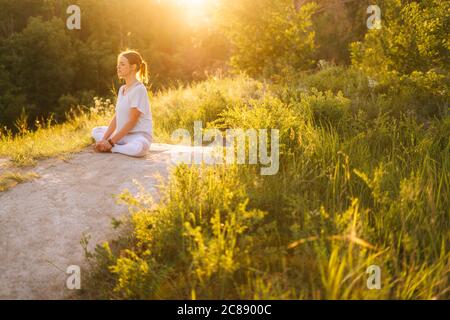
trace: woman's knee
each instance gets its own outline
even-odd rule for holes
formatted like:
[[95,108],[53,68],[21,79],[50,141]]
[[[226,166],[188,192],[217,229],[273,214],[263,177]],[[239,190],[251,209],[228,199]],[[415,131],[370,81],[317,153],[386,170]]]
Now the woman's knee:
[[93,137],[98,133],[99,129],[99,127],[94,127],[91,131],[91,136]]
[[94,127],[91,132],[91,137],[95,139],[96,141],[101,140],[101,137],[102,139],[104,133],[105,133],[107,129],[108,128],[104,126],[100,126],[98,127]]
[[136,157],[143,157],[147,154],[149,150],[149,146],[146,142],[140,141],[139,142],[140,146],[140,150],[137,154]]

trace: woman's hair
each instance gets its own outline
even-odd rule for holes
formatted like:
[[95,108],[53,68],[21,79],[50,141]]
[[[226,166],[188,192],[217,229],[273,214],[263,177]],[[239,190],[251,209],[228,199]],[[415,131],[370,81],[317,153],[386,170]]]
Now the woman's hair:
[[127,50],[120,53],[118,57],[123,56],[127,59],[130,64],[131,65],[135,65],[137,66],[136,71],[138,80],[139,80],[145,84],[147,84],[148,80],[148,66],[146,62],[138,52],[133,50]]

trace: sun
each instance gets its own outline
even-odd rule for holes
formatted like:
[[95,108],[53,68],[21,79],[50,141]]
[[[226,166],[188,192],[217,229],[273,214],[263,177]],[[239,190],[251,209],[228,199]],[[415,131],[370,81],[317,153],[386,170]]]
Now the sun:
[[184,5],[193,9],[201,9],[207,4],[208,0],[178,0],[180,4]]
[[186,16],[190,24],[194,25],[198,25],[204,23],[208,23],[209,20],[208,7],[215,1],[211,0],[178,0],[178,4],[182,6],[186,9]]

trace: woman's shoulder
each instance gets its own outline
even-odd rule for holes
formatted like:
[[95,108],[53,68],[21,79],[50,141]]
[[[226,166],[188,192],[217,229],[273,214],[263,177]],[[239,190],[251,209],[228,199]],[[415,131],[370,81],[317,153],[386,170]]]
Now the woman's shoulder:
[[139,94],[146,94],[146,95],[148,94],[146,86],[141,82],[136,86],[136,92],[139,92]]
[[139,81],[137,85],[137,87],[143,89],[147,90],[146,86],[140,81]]

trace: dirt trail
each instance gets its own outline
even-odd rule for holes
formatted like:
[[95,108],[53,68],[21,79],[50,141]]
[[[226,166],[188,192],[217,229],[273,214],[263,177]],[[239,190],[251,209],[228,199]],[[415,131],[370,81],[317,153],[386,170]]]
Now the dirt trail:
[[113,217],[117,218],[128,213],[128,208],[122,204],[117,204],[113,194],[119,194],[127,187],[133,194],[138,191],[132,180],[136,179],[141,183],[158,199],[155,186],[159,182],[154,175],[159,174],[166,178],[169,173],[169,168],[175,164],[171,157],[171,151],[193,152],[194,148],[153,143],[147,158],[133,158],[118,154],[95,153],[91,147],[74,155],[68,160],[49,159],[39,163],[33,170],[40,175],[38,179],[20,184],[8,191],[0,193],[0,299],[62,299],[74,292],[66,288],[66,280],[68,276],[65,272],[68,266],[73,265],[83,266],[85,262],[83,250],[79,242],[85,233],[90,235],[89,249],[115,236],[111,223]]

